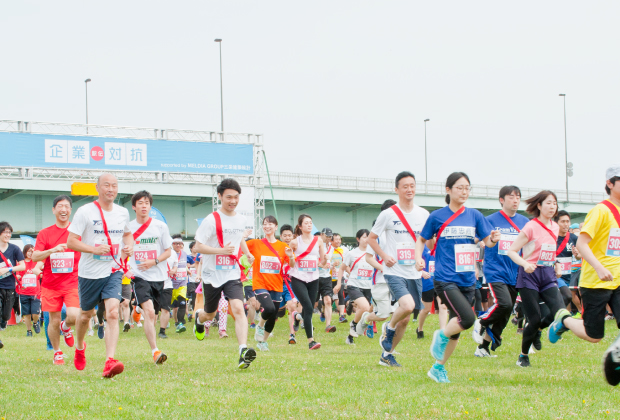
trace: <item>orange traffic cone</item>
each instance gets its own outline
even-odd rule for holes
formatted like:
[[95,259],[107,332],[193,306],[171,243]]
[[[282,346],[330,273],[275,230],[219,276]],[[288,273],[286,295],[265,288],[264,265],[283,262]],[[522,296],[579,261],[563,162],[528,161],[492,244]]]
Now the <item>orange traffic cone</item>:
[[11,313],[11,317],[10,319],[7,323],[7,325],[16,325],[16,319],[14,310],[13,309]]

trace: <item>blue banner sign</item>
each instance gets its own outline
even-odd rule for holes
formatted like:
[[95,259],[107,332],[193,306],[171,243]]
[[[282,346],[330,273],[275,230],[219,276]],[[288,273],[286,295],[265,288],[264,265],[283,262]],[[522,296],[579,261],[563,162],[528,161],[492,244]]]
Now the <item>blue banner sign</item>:
[[245,144],[126,139],[21,133],[12,133],[0,132],[0,149],[11,152],[2,154],[0,158],[0,166],[72,168],[169,172],[183,172],[251,175],[254,171],[253,162],[253,144]]

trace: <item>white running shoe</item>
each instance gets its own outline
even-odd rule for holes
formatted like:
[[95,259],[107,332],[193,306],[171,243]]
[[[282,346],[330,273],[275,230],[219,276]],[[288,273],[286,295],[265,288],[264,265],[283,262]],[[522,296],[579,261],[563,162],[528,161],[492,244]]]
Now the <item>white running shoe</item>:
[[484,335],[484,331],[482,331],[482,327],[479,319],[476,319],[476,320],[473,327],[472,333],[472,337],[474,341],[478,344],[482,344],[483,343]]
[[488,350],[487,350],[483,348],[477,348],[475,352],[475,356],[478,357],[497,357],[497,355],[491,355]]

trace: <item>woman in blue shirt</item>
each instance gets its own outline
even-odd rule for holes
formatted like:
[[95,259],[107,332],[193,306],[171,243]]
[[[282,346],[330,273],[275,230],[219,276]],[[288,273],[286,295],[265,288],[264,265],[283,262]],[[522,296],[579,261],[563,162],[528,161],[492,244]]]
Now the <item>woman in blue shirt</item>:
[[418,320],[419,324],[416,330],[418,340],[424,338],[424,330],[423,330],[425,321],[432,308],[434,301],[436,305],[435,309],[438,314],[440,328],[444,328],[447,323],[448,317],[448,313],[446,305],[438,298],[434,289],[435,257],[431,255],[430,250],[425,245],[424,250],[423,257],[425,261],[425,269],[422,274],[422,281],[423,285],[422,292],[422,297],[423,309],[420,311]]
[[431,213],[416,242],[416,267],[419,271],[424,269],[423,249],[426,242],[436,236],[437,240],[434,251],[436,264],[434,285],[438,296],[448,306],[450,320],[445,328],[435,331],[431,347],[431,354],[437,360],[427,375],[437,382],[449,382],[444,365],[454,350],[461,331],[467,330],[474,324],[476,317],[472,309],[475,290],[475,252],[477,239],[481,237],[487,247],[495,247],[501,236],[500,231],[495,231],[489,223],[479,211],[464,206],[469,196],[471,189],[469,178],[463,171],[450,174],[446,182],[446,201],[449,205]]

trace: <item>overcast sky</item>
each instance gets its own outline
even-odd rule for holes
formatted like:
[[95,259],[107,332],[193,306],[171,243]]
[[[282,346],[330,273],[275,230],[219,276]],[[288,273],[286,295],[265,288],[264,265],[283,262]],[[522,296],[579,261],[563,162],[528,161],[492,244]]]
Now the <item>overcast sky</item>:
[[424,181],[424,118],[428,118],[429,180],[442,182],[452,170],[468,171],[473,184],[564,188],[564,142],[563,103],[558,93],[567,93],[568,160],[574,162],[576,175],[569,180],[571,190],[603,191],[605,167],[620,160],[617,124],[620,110],[619,3],[562,1],[481,2],[343,1],[269,1],[200,2],[128,1],[3,2],[0,8],[0,38],[2,42],[2,64],[0,68],[0,119],[84,123],[84,79],[89,78],[89,119],[94,124],[209,130],[220,130],[219,50],[214,38],[223,38],[224,102],[225,131],[263,133],[271,170],[391,178],[400,170],[409,169]]

